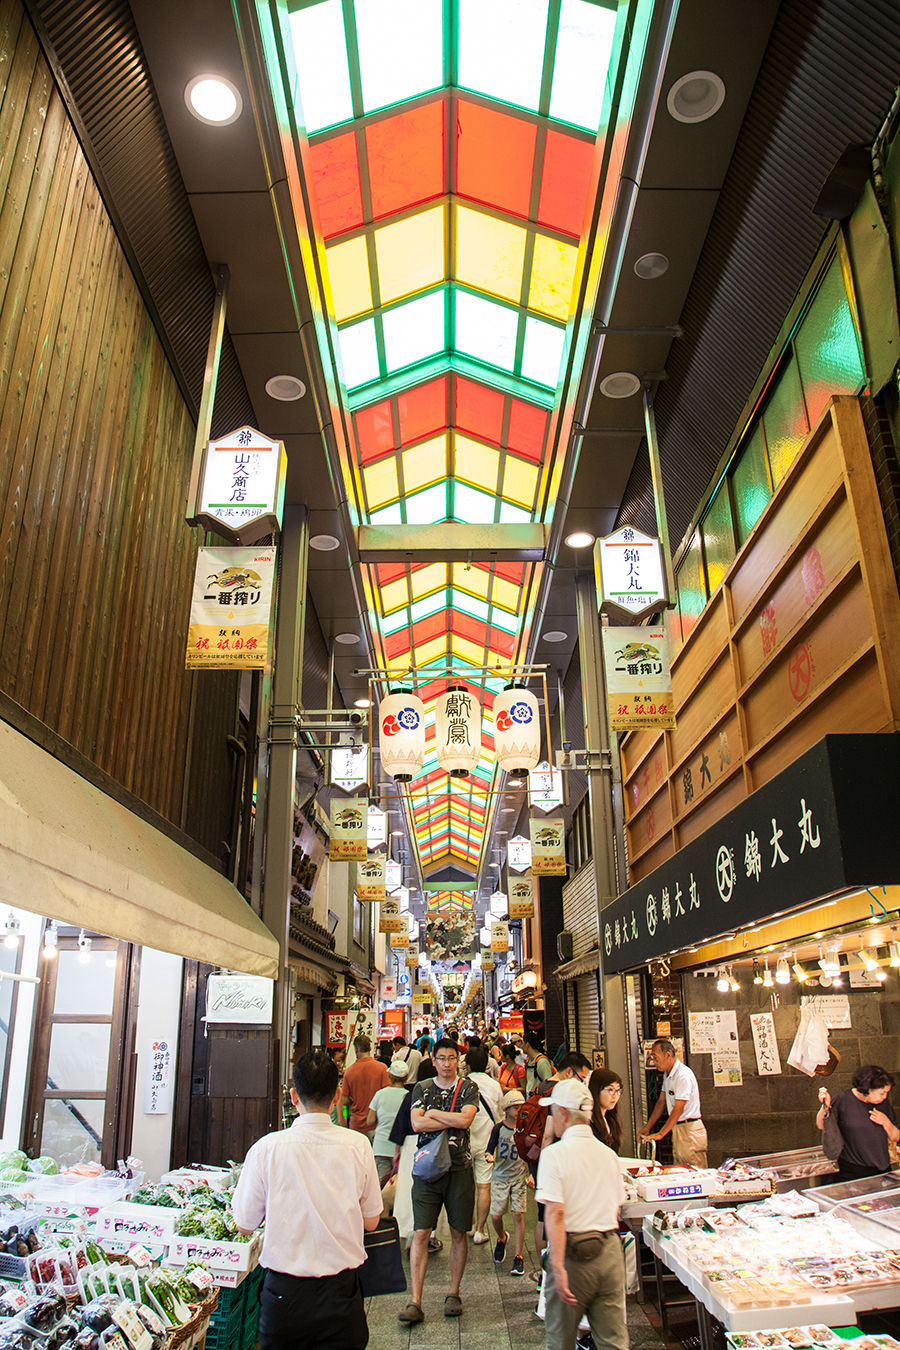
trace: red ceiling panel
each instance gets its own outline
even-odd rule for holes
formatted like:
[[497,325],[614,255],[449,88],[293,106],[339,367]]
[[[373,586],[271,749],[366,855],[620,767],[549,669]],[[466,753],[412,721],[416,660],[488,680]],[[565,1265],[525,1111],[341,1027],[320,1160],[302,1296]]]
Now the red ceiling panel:
[[323,235],[326,239],[364,223],[355,133],[350,132],[309,147]]
[[398,397],[398,403],[401,444],[405,445],[441,430],[447,426],[447,382],[445,377],[407,391]]
[[455,423],[458,428],[499,445],[501,442],[505,396],[499,392],[465,379],[457,377],[455,384]]
[[594,153],[594,147],[589,143],[553,130],[548,129],[547,133],[537,220],[541,223],[575,236],[581,236]]
[[359,445],[361,462],[365,464],[394,449],[395,445],[392,412],[390,400],[385,401],[360,410],[354,417]]
[[444,156],[443,139],[444,105],[442,98],[425,105],[372,124],[366,130],[366,143],[371,191],[373,218],[377,219],[441,195],[444,191]]
[[536,126],[521,119],[459,99],[457,108],[457,191],[464,196],[525,218],[529,216],[536,134]]

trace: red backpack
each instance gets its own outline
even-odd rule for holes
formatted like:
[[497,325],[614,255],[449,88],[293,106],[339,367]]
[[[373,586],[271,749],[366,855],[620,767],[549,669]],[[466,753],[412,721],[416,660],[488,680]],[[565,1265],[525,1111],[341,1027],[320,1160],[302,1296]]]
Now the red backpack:
[[547,1094],[541,1090],[531,1096],[520,1106],[513,1138],[519,1156],[527,1162],[536,1162],[540,1155],[548,1108],[546,1104],[541,1104],[543,1099]]

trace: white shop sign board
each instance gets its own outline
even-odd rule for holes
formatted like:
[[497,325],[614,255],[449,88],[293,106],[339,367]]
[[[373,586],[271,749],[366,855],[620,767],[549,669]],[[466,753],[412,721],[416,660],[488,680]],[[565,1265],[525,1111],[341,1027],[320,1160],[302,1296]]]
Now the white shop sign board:
[[208,1024],[215,1023],[267,1025],[272,1023],[274,981],[270,978],[237,974],[233,975],[210,975],[208,979],[206,1019]]

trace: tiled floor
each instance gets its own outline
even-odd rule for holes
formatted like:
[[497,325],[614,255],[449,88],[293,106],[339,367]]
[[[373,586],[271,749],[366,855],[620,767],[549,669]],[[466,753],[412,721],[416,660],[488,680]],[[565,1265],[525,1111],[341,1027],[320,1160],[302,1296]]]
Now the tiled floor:
[[[367,1313],[370,1330],[369,1350],[508,1350],[545,1344],[544,1325],[533,1313],[537,1302],[537,1286],[528,1274],[536,1268],[530,1223],[525,1258],[526,1277],[510,1276],[511,1256],[500,1266],[494,1265],[492,1243],[475,1246],[470,1241],[468,1261],[461,1291],[464,1308],[461,1318],[445,1319],[442,1306],[449,1284],[449,1240],[441,1253],[431,1256],[423,1296],[424,1322],[408,1327],[397,1322],[397,1313],[408,1303],[408,1295],[385,1296],[368,1300]],[[663,1350],[664,1343],[633,1298],[628,1299],[628,1317],[631,1345],[642,1350]]]

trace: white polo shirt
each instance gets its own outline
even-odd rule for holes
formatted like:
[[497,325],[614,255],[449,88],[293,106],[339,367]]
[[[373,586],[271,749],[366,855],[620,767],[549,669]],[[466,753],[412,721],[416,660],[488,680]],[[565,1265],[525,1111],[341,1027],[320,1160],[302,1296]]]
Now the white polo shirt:
[[682,1100],[686,1103],[679,1119],[679,1121],[687,1121],[700,1118],[701,1112],[698,1085],[694,1073],[677,1058],[673,1068],[663,1076],[662,1091],[666,1099],[667,1118],[673,1109],[676,1101]]
[[321,1277],[360,1267],[365,1260],[363,1219],[382,1214],[382,1199],[372,1146],[366,1135],[333,1125],[328,1114],[310,1113],[299,1116],[287,1130],[270,1133],[253,1145],[247,1153],[231,1206],[239,1228],[250,1231],[266,1220],[261,1263],[269,1269],[301,1277]]
[[569,1125],[559,1141],[541,1152],[537,1172],[536,1199],[543,1203],[563,1203],[566,1232],[609,1231],[617,1228],[619,1207],[625,1202],[625,1190],[618,1158],[614,1152],[595,1138],[588,1124]]

